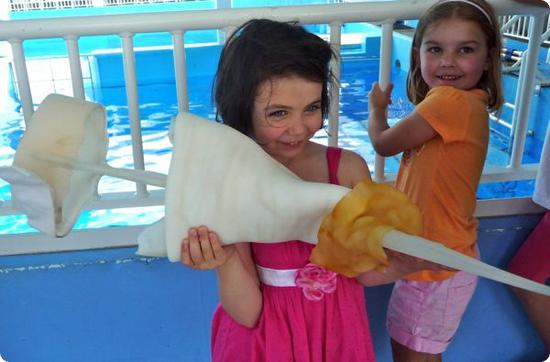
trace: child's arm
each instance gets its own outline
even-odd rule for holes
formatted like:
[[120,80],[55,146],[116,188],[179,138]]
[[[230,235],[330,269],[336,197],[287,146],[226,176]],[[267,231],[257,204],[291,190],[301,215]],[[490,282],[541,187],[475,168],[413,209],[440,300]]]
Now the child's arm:
[[419,114],[414,111],[402,119],[392,127],[389,127],[387,120],[387,108],[391,101],[390,97],[393,86],[391,83],[384,92],[375,81],[369,94],[369,115],[368,130],[371,141],[376,152],[383,156],[391,156],[408,149],[411,149],[423,144],[438,134],[434,130]]
[[455,270],[435,263],[411,256],[387,249],[385,249],[386,255],[388,256],[389,264],[383,272],[373,270],[360,274],[357,278],[358,282],[366,286],[374,286],[391,283],[404,277],[409,274],[422,270],[427,270],[440,271],[444,270],[449,271],[455,271]]
[[250,328],[256,326],[262,307],[262,296],[259,286],[259,282],[250,250],[250,245],[246,243],[222,246],[217,234],[204,226],[197,228],[191,228],[188,233],[188,237],[182,241],[181,259],[183,264],[189,267],[202,270],[215,269],[217,273],[220,302],[227,313],[237,322]]

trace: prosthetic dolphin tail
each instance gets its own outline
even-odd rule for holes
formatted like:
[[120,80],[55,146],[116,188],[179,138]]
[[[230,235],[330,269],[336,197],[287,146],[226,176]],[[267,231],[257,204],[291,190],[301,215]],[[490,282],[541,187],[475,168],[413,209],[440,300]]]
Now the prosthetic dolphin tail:
[[165,219],[153,225],[139,237],[138,255],[167,256],[172,261],[179,261],[181,242],[190,226],[207,225],[218,233],[225,244],[246,241],[270,243],[285,240],[302,240],[316,245],[311,256],[312,261],[334,271],[350,277],[375,268],[382,268],[388,264],[383,248],[387,248],[504,283],[550,296],[550,287],[523,278],[457,252],[442,245],[417,236],[422,230],[421,212],[404,194],[389,185],[375,183],[365,179],[352,190],[342,186],[303,181],[268,155],[254,141],[231,128],[221,124],[206,120],[189,113],[180,113],[174,122],[174,144],[165,197],[166,213]]
[[100,176],[94,172],[69,168],[53,168],[47,163],[37,160],[34,156],[46,153],[62,158],[68,158],[78,163],[97,163],[104,162],[107,152],[108,142],[104,107],[98,104],[56,94],[50,94],[44,100],[33,116],[17,148],[12,166],[0,167],[0,177],[11,183],[13,205],[27,215],[29,224],[48,234],[60,237],[67,235],[71,230],[85,203],[95,194]]
[[[105,162],[103,141],[97,143],[85,137],[103,138],[104,132],[87,133],[75,128],[70,131],[86,136],[80,140],[86,147],[74,147],[71,152],[59,152],[58,142],[42,143],[32,141],[38,134],[31,130],[38,122],[32,120],[16,153],[15,160],[23,153],[33,161],[23,164],[14,162],[14,167],[0,168],[0,175],[12,183],[12,193],[15,206],[26,212],[33,209],[37,200],[45,199],[51,204],[48,227],[34,226],[53,235],[62,236],[67,233],[51,227],[71,209],[71,216],[83,206],[82,199],[66,196],[85,188],[90,199],[100,177],[104,174],[165,187],[165,218],[146,229],[138,240],[138,254],[150,256],[167,256],[172,262],[179,261],[181,241],[189,227],[204,224],[215,230],[226,244],[249,240],[257,242],[277,242],[281,240],[303,240],[316,245],[311,257],[312,261],[327,268],[348,276],[354,276],[374,268],[383,268],[388,262],[383,248],[390,249],[542,294],[550,295],[550,287],[529,280],[499,269],[430,241],[414,235],[421,232],[421,214],[406,196],[391,186],[364,180],[352,190],[341,186],[303,181],[265,153],[254,141],[229,127],[202,119],[189,113],[180,113],[174,122],[174,147],[168,176],[146,171],[123,170],[109,167]],[[47,124],[65,113],[65,106],[82,106],[81,101],[64,97],[60,103],[56,97],[45,104],[49,113],[42,112],[43,132],[54,133],[58,131]],[[59,182],[61,175],[72,175],[78,172],[85,172],[93,182],[84,186],[82,182]],[[46,196],[33,198],[25,197],[27,188],[38,183]],[[66,220],[63,227],[72,227],[71,220]],[[90,117],[84,117],[88,121],[79,123],[81,128],[90,121]],[[78,138],[66,136],[78,145]],[[10,177],[16,169],[19,177]],[[57,197],[57,203],[49,201]]]

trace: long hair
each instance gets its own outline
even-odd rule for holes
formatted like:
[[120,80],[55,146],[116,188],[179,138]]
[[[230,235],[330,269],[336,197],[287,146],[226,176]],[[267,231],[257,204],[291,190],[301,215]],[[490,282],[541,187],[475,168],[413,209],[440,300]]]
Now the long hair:
[[329,106],[329,97],[328,88],[333,82],[333,77],[329,67],[331,58],[334,54],[329,44],[319,37],[307,31],[301,26],[291,23],[278,22],[266,19],[253,19],[240,26],[228,39],[221,53],[213,87],[214,102],[216,107],[216,120],[228,125],[246,135],[251,136],[253,131],[252,120],[253,105],[259,85],[263,82],[276,77],[297,76],[312,81],[322,83],[321,107],[323,119],[327,117]]
[[462,19],[475,22],[484,33],[488,51],[489,61],[489,67],[483,74],[476,87],[485,90],[489,95],[488,107],[490,111],[497,111],[503,104],[503,95],[501,81],[501,36],[498,21],[492,8],[485,0],[469,0],[482,8],[489,17],[473,5],[462,1],[449,1],[439,2],[429,8],[419,20],[413,40],[410,57],[410,69],[407,79],[407,94],[410,101],[414,104],[421,103],[430,89],[423,79],[421,73],[419,52],[426,29],[437,22],[448,19]]

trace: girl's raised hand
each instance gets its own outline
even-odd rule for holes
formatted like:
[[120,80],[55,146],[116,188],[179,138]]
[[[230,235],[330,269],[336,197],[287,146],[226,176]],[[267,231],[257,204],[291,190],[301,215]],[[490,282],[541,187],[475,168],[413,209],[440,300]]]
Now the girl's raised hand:
[[214,269],[224,264],[235,251],[235,245],[230,245],[222,246],[218,236],[215,232],[211,231],[205,226],[189,228],[187,238],[183,239],[181,246],[181,263],[193,269],[203,270]]
[[375,108],[382,109],[386,109],[391,103],[391,93],[393,89],[393,83],[389,83],[385,90],[381,89],[378,82],[374,82],[372,85],[371,90],[368,95],[369,103],[369,108],[371,109]]

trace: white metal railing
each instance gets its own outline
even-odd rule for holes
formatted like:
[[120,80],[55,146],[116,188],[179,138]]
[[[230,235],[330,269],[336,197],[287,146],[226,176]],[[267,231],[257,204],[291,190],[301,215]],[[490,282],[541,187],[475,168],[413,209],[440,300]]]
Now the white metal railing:
[[[530,20],[528,16],[506,15],[499,17],[499,22],[503,25],[502,34],[508,37],[519,39],[526,41],[529,39],[529,22]],[[550,31],[550,14],[545,21],[545,25],[543,26],[544,32]],[[543,43],[547,46],[550,46],[550,40],[544,39]]]
[[[530,30],[530,18],[526,16],[512,15],[514,16],[502,16],[498,18],[502,25],[501,31],[504,36],[523,41],[528,41],[531,33]],[[504,66],[503,71],[506,72],[514,72],[518,70],[525,55],[525,53],[514,49],[503,49],[503,55],[504,59],[513,62],[513,64]],[[541,35],[540,44],[549,47],[550,45],[550,15],[544,20],[544,24],[542,28],[543,34]],[[550,53],[547,58],[546,62],[550,64]],[[546,83],[547,79],[541,80]]]
[[[22,43],[28,39],[51,38],[64,38],[67,46],[73,93],[75,97],[84,98],[80,54],[78,39],[83,36],[114,34],[119,36],[123,45],[122,53],[135,167],[143,170],[143,161],[133,40],[136,33],[167,32],[172,34],[178,110],[188,110],[188,104],[184,46],[184,35],[186,31],[208,29],[231,30],[250,18],[269,18],[282,21],[299,21],[303,24],[330,24],[330,41],[337,50],[341,41],[341,24],[352,22],[368,22],[382,24],[382,43],[380,53],[380,83],[385,86],[390,80],[392,32],[393,25],[397,20],[416,19],[433,1],[405,0],[402,1],[354,3],[234,9],[203,10],[77,17],[33,20],[0,21],[0,41],[7,41],[10,45],[25,122],[29,121],[33,113],[33,101]],[[532,94],[534,74],[544,20],[548,10],[538,7],[521,5],[511,0],[490,0],[499,15],[526,15],[531,17],[528,55],[523,65],[524,71],[519,82],[515,113],[516,126],[511,163],[507,167],[488,170],[483,176],[485,181],[496,181],[534,178],[537,165],[522,165],[520,161],[524,146]],[[97,247],[135,244],[135,227],[128,227],[131,231],[124,240],[124,233],[109,233],[109,229],[78,231],[77,238],[88,242],[63,243],[42,235],[9,235],[0,237],[0,254],[15,253],[44,250],[45,244],[48,251]],[[137,195],[129,193],[102,194],[100,198],[89,203],[87,209],[105,209],[137,206],[158,205],[163,203],[163,192],[158,190],[148,193],[145,185],[137,185]],[[478,203],[478,216],[516,214],[538,210],[529,198],[505,200],[486,200]],[[329,143],[336,144],[338,140],[338,102],[331,102],[329,132],[331,136]],[[383,159],[379,158],[375,168],[375,175],[380,181],[385,178]],[[17,214],[8,201],[0,207],[0,215]],[[339,90],[336,86],[332,91],[332,99],[339,99]],[[339,60],[334,60],[334,69],[339,70]],[[93,242],[100,237],[102,242]]]

